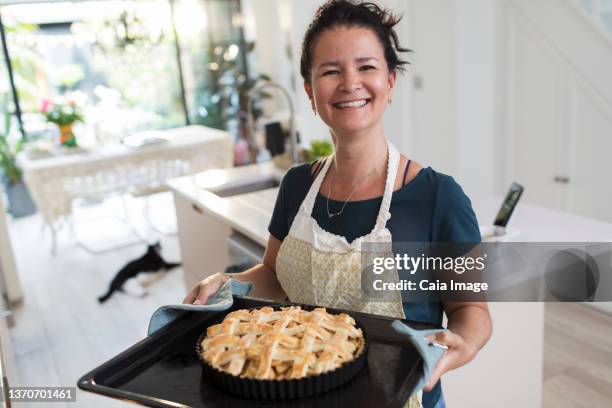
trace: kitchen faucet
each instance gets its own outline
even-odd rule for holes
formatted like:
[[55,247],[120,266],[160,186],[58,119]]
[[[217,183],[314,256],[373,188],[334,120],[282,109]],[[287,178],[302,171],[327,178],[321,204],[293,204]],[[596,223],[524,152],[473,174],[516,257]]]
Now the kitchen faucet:
[[256,94],[266,88],[275,88],[281,91],[286,98],[290,109],[289,130],[291,155],[292,163],[297,164],[299,160],[297,136],[294,124],[294,109],[290,94],[286,89],[276,82],[270,81],[263,81],[250,90],[247,97],[247,112],[248,140],[249,148],[253,149],[257,146],[254,137],[254,122],[252,108],[252,102]]

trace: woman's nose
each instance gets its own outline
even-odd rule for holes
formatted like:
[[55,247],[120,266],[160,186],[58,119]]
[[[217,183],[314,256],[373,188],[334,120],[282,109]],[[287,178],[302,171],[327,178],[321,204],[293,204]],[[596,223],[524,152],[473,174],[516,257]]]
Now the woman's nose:
[[341,90],[348,93],[351,93],[361,88],[361,83],[360,79],[358,75],[354,73],[344,73],[341,84]]

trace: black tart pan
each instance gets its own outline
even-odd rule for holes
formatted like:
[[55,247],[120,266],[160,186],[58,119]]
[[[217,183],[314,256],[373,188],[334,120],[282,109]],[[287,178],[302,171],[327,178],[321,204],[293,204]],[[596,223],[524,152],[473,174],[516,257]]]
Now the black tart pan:
[[[202,364],[203,370],[203,376],[222,389],[244,398],[275,400],[283,400],[309,397],[319,395],[347,384],[362,370],[366,362],[368,345],[367,336],[363,327],[356,321],[356,327],[361,330],[364,335],[364,344],[359,354],[352,360],[333,370],[317,375],[312,375],[299,379],[267,380],[248,378],[241,378],[220,370],[209,364],[202,356],[201,349],[201,343],[206,335],[206,331],[199,337],[196,346],[196,352]],[[287,305],[269,305],[275,310],[279,310]],[[313,310],[314,306],[300,305],[303,310]],[[329,314],[338,314],[332,312]]]

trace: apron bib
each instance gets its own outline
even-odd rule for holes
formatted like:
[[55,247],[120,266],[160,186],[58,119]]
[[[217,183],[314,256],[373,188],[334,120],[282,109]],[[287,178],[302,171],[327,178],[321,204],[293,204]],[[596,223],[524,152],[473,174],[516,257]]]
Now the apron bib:
[[[388,243],[390,252],[392,239],[391,234],[385,225],[391,216],[389,210],[396,176],[400,159],[399,151],[388,141],[388,161],[385,188],[375,226],[371,232],[349,243],[345,237],[333,234],[321,228],[312,216],[314,204],[324,178],[330,166],[332,157],[325,160],[322,170],[318,174],[299,209],[288,234],[281,244],[276,261],[276,276],[291,302],[301,303],[368,313],[397,318],[405,318],[400,293],[396,291],[392,301],[371,301],[362,293],[361,284],[362,259],[361,244],[367,242]],[[396,271],[391,271],[392,277],[391,281],[400,281]]]

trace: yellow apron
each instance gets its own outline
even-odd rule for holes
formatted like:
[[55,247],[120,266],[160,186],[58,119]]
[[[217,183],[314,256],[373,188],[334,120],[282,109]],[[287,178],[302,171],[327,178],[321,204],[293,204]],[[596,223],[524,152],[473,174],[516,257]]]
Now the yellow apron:
[[[391,317],[405,318],[399,291],[393,301],[369,301],[361,290],[361,278],[362,262],[361,243],[368,242],[392,243],[391,233],[385,226],[391,215],[389,210],[400,159],[399,151],[388,141],[388,161],[385,188],[381,205],[374,228],[371,232],[348,243],[345,237],[333,234],[321,228],[312,216],[314,204],[324,178],[332,161],[332,156],[325,160],[323,167],[314,181],[299,209],[288,234],[284,239],[279,250],[276,263],[276,275],[281,285],[291,302],[301,303],[368,313]],[[413,407],[420,407],[421,393],[410,398],[406,406]],[[399,280],[395,270],[395,280]]]

